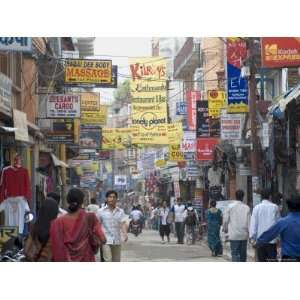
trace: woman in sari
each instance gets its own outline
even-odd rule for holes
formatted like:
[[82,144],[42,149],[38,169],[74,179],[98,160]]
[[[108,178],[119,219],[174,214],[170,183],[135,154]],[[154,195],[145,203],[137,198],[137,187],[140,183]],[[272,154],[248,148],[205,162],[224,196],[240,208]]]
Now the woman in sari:
[[215,256],[222,255],[222,250],[223,252],[220,236],[220,228],[222,224],[222,214],[221,210],[217,209],[216,206],[216,202],[215,200],[211,200],[210,206],[211,206],[206,212],[207,227],[208,235],[208,243],[209,247],[212,252],[212,256]]
[[56,219],[51,225],[50,233],[53,261],[62,262],[95,262],[95,254],[101,243],[105,243],[106,239],[103,232],[102,227],[94,213],[88,213],[83,210],[82,207],[84,196],[83,192],[78,189],[74,188],[69,191],[67,197],[67,201],[69,204],[68,212],[67,214]]

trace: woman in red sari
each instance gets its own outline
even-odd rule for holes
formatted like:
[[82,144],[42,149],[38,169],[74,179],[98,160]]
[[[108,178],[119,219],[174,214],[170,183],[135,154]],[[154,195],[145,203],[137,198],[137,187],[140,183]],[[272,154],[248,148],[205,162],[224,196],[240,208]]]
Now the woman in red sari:
[[98,240],[105,244],[106,240],[102,227],[94,213],[87,213],[81,208],[83,203],[84,195],[81,190],[74,188],[69,191],[67,197],[67,201],[69,204],[68,213],[65,215],[58,218],[52,222],[50,230],[50,235],[53,261],[60,262],[95,262],[94,245],[94,241]]

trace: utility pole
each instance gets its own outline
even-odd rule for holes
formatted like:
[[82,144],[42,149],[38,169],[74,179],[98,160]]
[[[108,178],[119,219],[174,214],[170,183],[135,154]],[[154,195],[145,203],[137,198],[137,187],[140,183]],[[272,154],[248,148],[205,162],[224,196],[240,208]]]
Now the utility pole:
[[256,72],[255,59],[255,49],[254,38],[247,38],[247,60],[249,64],[250,74],[248,79],[249,97],[248,96],[249,102],[249,110],[251,126],[251,163],[252,185],[252,203],[256,204],[258,196],[257,193],[260,187],[259,179],[258,160],[258,147],[257,124],[257,120],[256,115],[257,111],[256,104],[256,81],[255,76]]

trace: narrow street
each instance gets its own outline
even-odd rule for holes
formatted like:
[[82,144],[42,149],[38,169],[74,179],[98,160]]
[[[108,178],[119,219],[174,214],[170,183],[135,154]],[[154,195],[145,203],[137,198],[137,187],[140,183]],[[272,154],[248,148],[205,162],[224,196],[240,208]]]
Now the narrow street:
[[171,242],[169,243],[162,244],[158,232],[153,230],[144,230],[142,234],[136,237],[129,233],[129,240],[124,246],[122,252],[122,261],[129,262],[144,262],[148,261],[155,262],[197,262],[195,261],[204,262],[223,262],[227,261],[226,258],[220,257],[212,257],[209,249],[205,241],[197,242],[196,245],[177,245],[173,234],[171,234]]

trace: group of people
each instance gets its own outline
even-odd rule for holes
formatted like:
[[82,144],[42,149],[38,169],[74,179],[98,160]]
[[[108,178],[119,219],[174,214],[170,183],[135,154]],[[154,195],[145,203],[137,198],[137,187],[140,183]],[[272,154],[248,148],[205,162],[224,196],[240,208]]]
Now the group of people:
[[96,261],[96,256],[101,246],[104,261],[121,261],[121,244],[128,240],[126,217],[123,210],[116,206],[118,196],[117,192],[112,190],[106,193],[106,205],[100,209],[95,202],[90,204],[87,208],[83,210],[84,194],[80,189],[74,188],[67,193],[68,210],[64,211],[59,206],[60,199],[59,195],[54,193],[48,194],[46,199],[43,201],[36,220],[31,229],[24,246],[24,252],[28,261],[80,262],[91,262]]
[[221,210],[216,208],[216,201],[210,201],[210,207],[206,213],[206,217],[208,229],[208,244],[213,256],[222,255],[222,244],[220,236],[220,229],[222,225],[222,230],[228,237],[230,244],[232,261],[237,262],[243,262],[247,261],[247,252],[248,240],[255,249],[256,253],[256,260],[260,262],[271,262],[277,261],[278,255],[279,241],[281,248],[281,261],[300,261],[300,195],[294,196],[286,201],[289,211],[286,217],[280,217],[281,213],[280,208],[277,204],[273,203],[270,190],[265,189],[261,191],[262,202],[254,207],[251,216],[250,207],[243,202],[244,197],[244,193],[241,189],[236,192],[236,198],[225,211],[223,216]]
[[177,239],[177,244],[184,244],[184,237],[186,232],[191,235],[192,242],[194,245],[196,238],[196,228],[199,222],[199,218],[197,212],[190,203],[186,205],[183,203],[182,198],[178,198],[176,203],[173,207],[169,208],[166,201],[162,201],[161,205],[153,210],[153,216],[157,216],[159,221],[159,233],[161,237],[161,242],[165,244],[165,236],[169,244],[170,240],[171,227],[174,222],[175,225],[175,231]]

